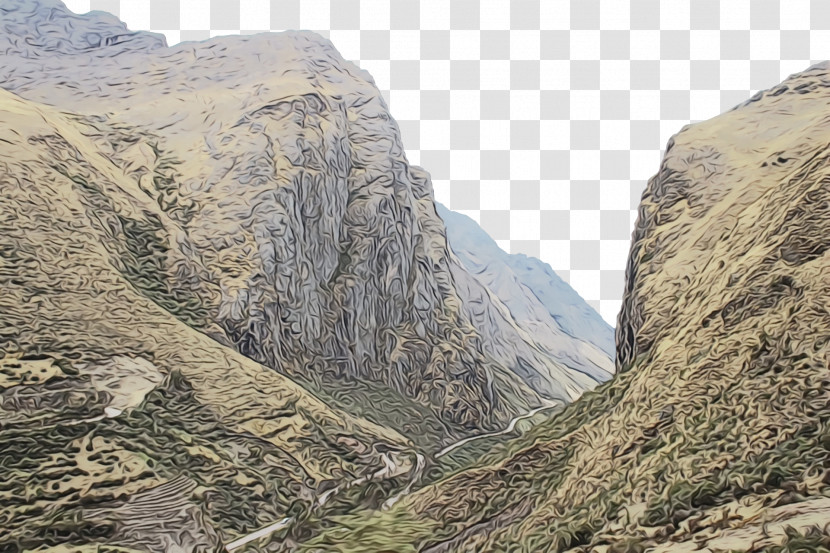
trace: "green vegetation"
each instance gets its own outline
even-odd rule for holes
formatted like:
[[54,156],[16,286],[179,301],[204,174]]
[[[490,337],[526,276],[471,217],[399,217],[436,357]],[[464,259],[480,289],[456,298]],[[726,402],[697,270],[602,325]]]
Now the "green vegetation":
[[[195,491],[182,496],[180,500],[198,507],[212,525],[228,539],[249,532],[283,517],[299,515],[310,506],[299,498],[311,496],[306,484],[309,477],[292,457],[260,438],[229,430],[213,413],[194,398],[193,389],[179,372],[174,371],[161,386],[148,395],[141,407],[114,419],[75,424],[68,411],[50,427],[28,424],[0,428],[0,443],[8,444],[5,451],[4,484],[0,488],[3,528],[0,532],[0,541],[12,540],[23,548],[34,548],[41,545],[78,544],[93,538],[118,541],[116,536],[99,534],[113,527],[106,519],[116,517],[130,495],[182,476],[193,482]],[[86,526],[75,526],[80,519],[88,519],[88,529],[98,535],[87,535]]]
[[117,214],[122,236],[115,236],[115,243],[119,245],[119,259],[123,262],[125,276],[133,285],[150,299],[188,325],[198,328],[203,327],[208,319],[208,309],[196,293],[173,285],[167,276],[171,271],[171,259],[170,246],[164,232],[164,228],[157,216],[147,214],[143,219],[131,219]]
[[[647,429],[629,447],[616,449],[616,456],[636,459],[632,466],[651,466],[652,491],[632,535],[612,529],[622,507],[631,502],[631,481],[612,473],[602,488],[576,504],[564,506],[546,526],[522,521],[548,509],[546,498],[569,478],[574,448],[571,438],[595,418],[594,412],[611,412],[636,380],[637,370],[627,371],[521,436],[487,453],[488,443],[475,444],[476,454],[461,451],[458,459],[449,459],[447,475],[457,468],[467,468],[417,492],[388,512],[366,512],[343,516],[332,522],[333,528],[307,541],[303,551],[393,551],[395,544],[408,543],[416,552],[459,537],[481,544],[469,531],[476,527],[485,533],[506,523],[515,534],[497,534],[501,540],[487,547],[504,547],[514,539],[519,551],[551,550],[560,551],[581,546],[609,545],[611,551],[642,551],[676,531],[681,522],[743,498],[779,492],[771,506],[802,501],[830,484],[830,402],[825,394],[815,394],[815,366],[801,364],[800,372],[790,371],[790,384],[803,377],[803,396],[788,395],[789,408],[815,417],[793,427],[793,432],[764,449],[712,471],[701,471],[691,478],[687,477],[690,460],[738,454],[742,445],[727,428],[739,433],[741,382],[722,391],[716,399],[680,415],[675,412],[652,430]],[[474,489],[474,499],[467,500],[466,490]],[[693,434],[680,428],[696,429]]]
[[422,451],[429,453],[439,445],[441,440],[451,441],[461,434],[462,430],[457,427],[451,427],[439,418],[433,410],[406,397],[380,382],[345,377],[335,378],[329,375],[296,374],[294,379],[327,403],[338,408],[385,427],[391,428],[413,441],[414,445]]
[[787,537],[784,543],[780,545],[774,545],[758,550],[747,551],[741,553],[830,553],[830,537],[820,527],[815,527],[803,534],[792,529],[787,530]]
[[816,491],[808,488],[805,482],[816,480],[823,485],[830,484],[830,410],[827,415],[820,420],[802,427],[788,440],[747,460],[742,460],[692,481],[677,481],[668,486],[664,494],[653,499],[645,512],[644,523],[650,526],[676,524],[702,509],[725,504],[750,495],[759,495],[781,490],[787,493],[778,503],[796,502]]
[[454,449],[437,459],[429,465],[422,479],[422,483],[432,483],[443,479],[451,475],[473,467],[490,465],[506,458],[519,437],[525,434],[535,437],[536,427],[545,423],[553,416],[556,411],[550,410],[544,410],[529,418],[519,421],[511,432],[474,440]]

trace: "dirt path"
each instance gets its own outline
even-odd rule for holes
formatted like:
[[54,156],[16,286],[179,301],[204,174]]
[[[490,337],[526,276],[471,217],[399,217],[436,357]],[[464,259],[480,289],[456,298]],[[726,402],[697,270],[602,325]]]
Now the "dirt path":
[[[423,456],[416,452],[416,463],[411,467],[404,468],[393,456],[383,452],[381,456],[383,467],[373,473],[365,475],[354,480],[337,486],[329,490],[317,497],[317,506],[323,506],[332,497],[341,491],[374,480],[382,480],[405,474],[410,471],[417,472],[406,486],[408,490],[414,483],[415,478],[419,477],[420,472],[412,470],[423,464]],[[274,523],[247,535],[240,537],[224,546],[227,551],[232,552],[255,540],[262,538],[287,527],[294,522],[294,517],[286,517]]]
[[539,407],[512,419],[507,427],[500,431],[469,437],[461,440],[446,447],[437,453],[434,457],[437,459],[466,444],[476,440],[503,435],[512,432],[519,421],[529,418],[544,410],[556,407],[560,407],[559,403]]
[[293,517],[286,517],[279,521],[229,543],[225,547],[227,551],[231,552],[245,545],[250,542],[266,536],[286,527],[293,521]]
[[416,463],[409,482],[403,490],[394,496],[388,499],[382,506],[383,510],[389,509],[403,497],[411,492],[411,489],[420,478],[425,466],[425,458],[421,453],[416,453]]

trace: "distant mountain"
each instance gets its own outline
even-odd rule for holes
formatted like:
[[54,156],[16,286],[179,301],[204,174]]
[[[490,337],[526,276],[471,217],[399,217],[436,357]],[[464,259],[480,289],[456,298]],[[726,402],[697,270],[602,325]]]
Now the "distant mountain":
[[609,379],[614,372],[613,353],[613,329],[566,283],[546,264],[535,258],[505,253],[486,232],[472,219],[436,203],[436,209],[446,225],[448,243],[464,267],[474,278],[491,291],[508,310],[511,321],[524,331],[529,340],[540,350],[572,371],[583,373],[598,383]]
[[341,517],[339,527],[309,540],[303,551],[537,552],[602,553],[643,552],[818,552],[830,549],[830,214],[830,118],[830,63],[822,62],[710,120],[686,126],[669,140],[659,172],[649,181],[641,201],[627,268],[625,294],[616,334],[618,371],[614,378],[513,442],[496,447],[473,467],[417,491],[389,511]]
[[560,327],[571,336],[594,344],[613,359],[615,353],[614,330],[568,283],[561,279],[549,265],[536,258],[520,254],[513,254],[508,257],[507,262],[522,284],[532,291],[534,295],[545,307]]

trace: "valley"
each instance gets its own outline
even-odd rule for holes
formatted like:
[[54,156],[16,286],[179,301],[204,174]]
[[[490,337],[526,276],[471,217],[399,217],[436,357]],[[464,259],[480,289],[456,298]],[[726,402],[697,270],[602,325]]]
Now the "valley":
[[407,160],[397,124],[370,74],[342,57],[330,40],[308,31],[229,36],[168,46],[161,35],[131,31],[111,13],[73,14],[59,0],[6,0],[0,21],[4,76],[0,91],[0,552],[483,552],[631,553],[689,551],[760,553],[828,550],[830,484],[830,179],[827,148],[830,63],[819,63],[710,120],[679,128],[642,196],[627,263],[622,310],[613,329],[544,262],[502,251],[473,220],[436,204],[429,172]]

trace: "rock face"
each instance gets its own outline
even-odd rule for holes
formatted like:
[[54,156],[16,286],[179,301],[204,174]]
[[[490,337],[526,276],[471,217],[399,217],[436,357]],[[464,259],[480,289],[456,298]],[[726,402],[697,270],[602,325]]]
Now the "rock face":
[[[308,32],[232,37],[166,48],[155,35],[129,32],[107,15],[73,16],[56,3],[4,3],[8,19],[3,87],[19,96],[73,113],[80,132],[128,179],[133,194],[160,207],[149,220],[122,232],[155,243],[152,255],[137,246],[130,252],[157,274],[135,276],[136,284],[183,320],[243,354],[287,374],[315,381],[322,391],[343,378],[377,383],[417,404],[428,406],[452,433],[499,427],[514,415],[550,400],[570,401],[607,374],[593,350],[557,352],[554,342],[540,348],[531,335],[519,335],[515,348],[534,352],[516,355],[508,342],[493,352],[488,329],[478,328],[453,281],[462,269],[451,261],[441,219],[436,215],[428,173],[407,163],[397,127],[370,76],[342,58],[328,41]],[[552,367],[562,360],[545,358],[554,353],[584,364],[572,374]],[[70,146],[62,145],[63,163],[74,159]],[[69,29],[66,40],[58,40],[59,29]],[[33,39],[21,39],[31,27]]]
[[[388,520],[407,531],[395,533],[395,540],[425,551],[768,551],[790,539],[789,550],[820,550],[830,543],[829,471],[830,433],[830,168],[828,163],[830,64],[824,61],[708,121],[686,126],[669,141],[663,163],[643,194],[629,260],[624,301],[617,328],[617,376],[595,392],[585,394],[562,413],[509,446],[503,459],[494,459],[418,493],[394,512],[349,523],[366,547],[358,549],[350,534],[339,532],[334,550],[385,550]],[[334,541],[322,535],[313,545],[324,549]],[[801,534],[812,533],[805,538],[787,538],[786,526]]]
[[72,55],[85,54],[96,56],[113,56],[132,51],[140,52],[166,47],[164,35],[146,32],[132,32],[114,15],[99,10],[83,15],[77,15],[67,10],[62,2],[55,0],[7,0],[0,7],[0,52],[26,58],[38,58],[60,54]]

